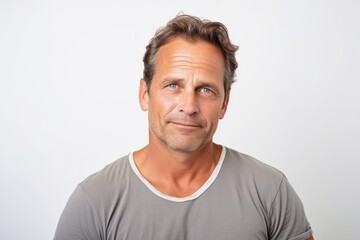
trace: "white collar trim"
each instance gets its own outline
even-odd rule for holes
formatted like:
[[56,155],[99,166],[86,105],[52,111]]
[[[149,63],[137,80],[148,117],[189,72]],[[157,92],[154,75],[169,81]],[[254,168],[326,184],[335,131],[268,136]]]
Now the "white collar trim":
[[183,202],[193,200],[197,198],[205,192],[211,185],[214,182],[218,175],[220,171],[225,158],[226,152],[226,147],[222,146],[222,151],[218,162],[215,168],[210,176],[207,180],[197,191],[190,195],[182,198],[170,196],[162,193],[155,188],[150,182],[146,180],[142,174],[141,174],[136,165],[133,156],[133,152],[129,154],[129,162],[131,167],[134,172],[142,182],[146,185],[148,189],[158,196],[164,199],[175,202]]

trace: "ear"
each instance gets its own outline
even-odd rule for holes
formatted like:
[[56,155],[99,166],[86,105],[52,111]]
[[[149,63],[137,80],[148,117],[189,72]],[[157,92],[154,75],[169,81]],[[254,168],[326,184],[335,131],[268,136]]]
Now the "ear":
[[139,91],[139,101],[141,108],[143,111],[147,111],[148,110],[149,100],[149,95],[147,87],[147,84],[145,80],[143,79],[140,80]]
[[225,115],[227,108],[230,96],[230,90],[229,90],[225,97],[222,107],[219,119],[223,119]]

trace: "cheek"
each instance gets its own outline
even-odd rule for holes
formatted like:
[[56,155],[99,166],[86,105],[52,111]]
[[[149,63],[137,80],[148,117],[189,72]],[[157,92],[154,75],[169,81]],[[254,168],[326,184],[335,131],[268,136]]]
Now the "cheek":
[[222,105],[216,104],[213,104],[204,106],[201,107],[202,113],[202,114],[207,120],[212,122],[216,122],[221,118],[223,114]]
[[159,96],[157,97],[155,97],[152,102],[152,109],[157,112],[161,115],[165,115],[170,112],[174,111],[176,109],[177,103],[176,98],[163,97]]

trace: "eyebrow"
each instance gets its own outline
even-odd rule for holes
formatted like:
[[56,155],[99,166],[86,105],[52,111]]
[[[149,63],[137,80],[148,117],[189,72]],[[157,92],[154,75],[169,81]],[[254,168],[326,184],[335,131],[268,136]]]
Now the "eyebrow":
[[169,83],[177,83],[186,81],[182,78],[174,77],[167,77],[163,79],[162,79],[160,83],[162,85],[167,85]]

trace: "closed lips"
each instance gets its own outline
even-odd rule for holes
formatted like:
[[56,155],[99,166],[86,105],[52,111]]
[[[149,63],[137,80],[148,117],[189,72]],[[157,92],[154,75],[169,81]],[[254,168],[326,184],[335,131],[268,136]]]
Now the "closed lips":
[[182,122],[172,121],[171,123],[178,125],[184,126],[187,127],[201,127],[201,125],[199,124],[194,123],[190,122],[192,123],[186,122]]

